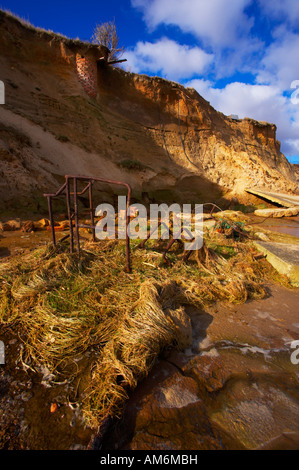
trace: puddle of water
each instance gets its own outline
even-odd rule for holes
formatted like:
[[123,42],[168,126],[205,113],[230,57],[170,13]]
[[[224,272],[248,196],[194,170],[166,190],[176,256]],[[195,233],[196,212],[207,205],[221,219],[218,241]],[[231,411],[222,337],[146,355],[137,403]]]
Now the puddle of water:
[[[46,230],[41,230],[33,233],[27,234],[23,232],[19,231],[3,232],[0,235],[0,263],[1,260],[5,262],[10,257],[21,253],[26,250],[32,250],[45,245],[51,242],[51,233]],[[58,240],[68,232],[60,232],[57,237],[57,241]]]
[[272,230],[273,231],[290,235],[299,237],[299,217],[293,217],[291,218],[270,218],[265,220],[264,222],[262,218],[256,218],[256,221],[261,220],[260,226],[268,230]]

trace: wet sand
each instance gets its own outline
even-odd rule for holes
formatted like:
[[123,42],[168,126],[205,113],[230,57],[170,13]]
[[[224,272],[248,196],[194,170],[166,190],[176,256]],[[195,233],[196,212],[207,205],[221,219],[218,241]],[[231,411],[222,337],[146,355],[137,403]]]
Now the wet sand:
[[[0,233],[0,262],[3,261],[3,262],[7,261],[10,257],[19,255],[24,252],[29,250],[33,250],[39,247],[44,246],[51,242],[51,232],[46,230],[42,230],[36,231],[32,233],[26,233],[19,230],[17,231],[9,231]],[[56,234],[57,241],[69,232],[60,232]]]
[[265,220],[261,217],[251,216],[252,221],[262,228],[272,231],[299,237],[299,217],[269,218]]
[[268,284],[268,298],[237,305],[220,303],[202,311],[189,310],[193,328],[193,342],[190,348],[180,352],[172,351],[162,358],[147,377],[131,395],[122,420],[116,423],[105,438],[104,445],[105,450],[117,449],[146,450],[154,449],[167,450],[257,449],[262,448],[299,449],[299,365],[291,363],[292,342],[299,339],[299,317],[298,313],[299,289],[287,289],[276,285]]

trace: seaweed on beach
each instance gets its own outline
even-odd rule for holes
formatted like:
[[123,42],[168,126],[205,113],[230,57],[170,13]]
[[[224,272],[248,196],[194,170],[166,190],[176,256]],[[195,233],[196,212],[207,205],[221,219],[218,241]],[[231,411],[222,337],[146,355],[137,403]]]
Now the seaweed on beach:
[[81,373],[79,358],[90,353],[89,380],[80,397],[86,418],[92,427],[98,427],[107,417],[119,416],[131,390],[148,374],[160,353],[167,347],[182,348],[186,346],[185,336],[190,320],[184,309],[186,303],[200,309],[213,302],[220,301],[242,303],[251,298],[262,298],[266,296],[265,282],[270,279],[286,282],[284,278],[280,277],[265,259],[256,259],[254,247],[249,240],[243,242],[220,240],[216,237],[206,240],[201,249],[184,262],[179,247],[173,247],[170,253],[172,263],[166,266],[153,240],[145,250],[133,244],[131,274],[125,272],[125,244],[116,240],[84,244],[80,254],[70,254],[68,242],[58,243],[55,248],[50,245],[16,257],[0,265],[0,324],[10,326],[18,333],[23,345],[20,361],[23,366],[34,371],[47,370],[54,386],[57,381],[71,381]]

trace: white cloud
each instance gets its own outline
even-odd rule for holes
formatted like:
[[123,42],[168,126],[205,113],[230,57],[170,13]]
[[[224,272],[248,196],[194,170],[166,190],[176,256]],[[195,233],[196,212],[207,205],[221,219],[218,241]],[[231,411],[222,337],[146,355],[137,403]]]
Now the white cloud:
[[272,1],[266,0],[258,0],[261,7],[262,12],[271,18],[279,21],[283,21],[284,23],[286,20],[291,27],[295,27],[299,25],[299,4],[298,0],[270,0]]
[[210,95],[212,88],[213,90],[213,85],[211,81],[210,80],[200,79],[194,79],[190,81],[189,81],[183,85],[186,87],[194,88],[202,97],[209,101],[210,99]]
[[253,85],[237,82],[229,83],[226,87],[221,89],[213,87],[210,81],[194,79],[184,85],[196,89],[204,98],[208,100],[215,109],[222,112],[227,115],[236,114],[241,118],[247,117],[276,124],[277,128],[277,138],[282,141],[282,151],[290,155],[298,155],[299,145],[299,106],[293,105],[290,99],[283,95],[279,87],[270,85]]
[[249,67],[256,66],[256,57],[262,53],[264,44],[260,39],[251,35],[251,29],[255,20],[247,15],[244,10],[253,0],[229,0],[229,4],[226,0],[131,0],[132,6],[142,11],[144,20],[150,29],[154,31],[160,24],[177,26],[184,33],[191,33],[194,37],[195,42],[214,54],[216,63],[215,72],[218,78],[230,76],[240,70],[248,71]]
[[146,42],[138,42],[133,50],[126,52],[127,64],[127,68],[138,73],[160,73],[166,78],[172,80],[176,80],[184,78],[190,78],[196,74],[200,74],[212,63],[214,56],[207,53],[197,46],[193,47],[179,44],[176,42],[167,38],[163,38],[154,43]]
[[236,40],[241,36],[245,37],[249,32],[253,24],[253,20],[244,13],[244,8],[250,4],[252,0],[209,0],[131,0],[132,6],[140,9],[144,15],[144,19],[149,27],[154,29],[161,24],[172,25],[178,26],[183,32],[192,33],[198,38],[204,40],[207,46],[228,47],[237,47]]
[[212,103],[213,107],[227,115],[232,114],[237,114],[242,118],[247,117],[251,117],[258,120],[264,120],[270,122],[273,117],[273,112],[285,105],[286,98],[281,95],[279,89],[273,86],[259,85],[252,85],[239,82],[234,82],[229,84],[224,88],[214,88],[209,81],[201,80],[192,80],[185,85],[193,87],[200,93],[203,92],[203,97]]
[[265,53],[260,65],[261,68],[258,74],[257,79],[259,83],[267,83],[280,85],[281,89],[286,90],[290,88],[290,85],[293,80],[299,79],[299,62],[298,58],[299,48],[299,35],[285,30],[285,28],[281,27],[276,30],[275,35],[275,40],[265,51]]

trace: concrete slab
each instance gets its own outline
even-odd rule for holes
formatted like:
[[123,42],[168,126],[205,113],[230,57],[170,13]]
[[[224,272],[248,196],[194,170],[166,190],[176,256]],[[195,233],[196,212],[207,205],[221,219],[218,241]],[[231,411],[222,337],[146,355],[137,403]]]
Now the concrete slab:
[[277,203],[285,207],[290,207],[299,206],[299,195],[286,194],[282,193],[271,192],[263,190],[263,189],[256,188],[254,189],[246,189],[246,193],[247,192],[254,195],[259,196],[270,201],[271,202]]
[[267,259],[272,265],[279,273],[284,274],[289,278],[292,285],[299,287],[299,245],[293,245],[287,244],[259,241],[254,243],[258,249],[260,251],[265,255]]
[[281,208],[263,209],[259,209],[255,210],[254,214],[261,217],[274,217],[272,218],[290,217],[297,216],[299,213],[299,206],[294,206],[296,207],[285,208]]

